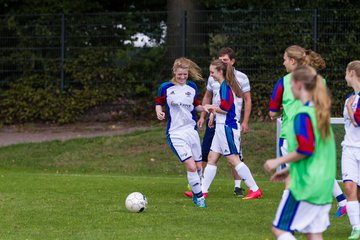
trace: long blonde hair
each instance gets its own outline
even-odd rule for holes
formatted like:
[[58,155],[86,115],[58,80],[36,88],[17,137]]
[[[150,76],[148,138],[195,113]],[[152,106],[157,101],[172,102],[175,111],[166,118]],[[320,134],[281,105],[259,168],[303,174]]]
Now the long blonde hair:
[[184,69],[188,69],[189,74],[189,78],[193,80],[203,80],[200,67],[195,63],[189,59],[184,57],[180,57],[175,60],[172,68],[173,72],[173,76],[172,77],[171,82],[175,84],[176,82],[175,78],[175,74],[176,70],[180,68]]
[[210,65],[214,66],[217,71],[218,71],[222,70],[223,74],[223,78],[224,77],[226,82],[231,88],[234,92],[237,97],[241,98],[243,95],[243,93],[240,87],[235,75],[234,70],[231,64],[227,64],[223,63],[220,59],[215,59],[217,60],[213,60]]
[[312,97],[312,101],[314,104],[316,110],[317,124],[317,128],[320,132],[322,139],[324,139],[330,135],[330,125],[331,103],[331,99],[328,94],[327,89],[324,83],[322,76],[317,74],[316,70],[311,67],[306,65],[302,65],[295,68],[292,74],[292,79],[296,82],[301,81],[306,91],[310,93]]

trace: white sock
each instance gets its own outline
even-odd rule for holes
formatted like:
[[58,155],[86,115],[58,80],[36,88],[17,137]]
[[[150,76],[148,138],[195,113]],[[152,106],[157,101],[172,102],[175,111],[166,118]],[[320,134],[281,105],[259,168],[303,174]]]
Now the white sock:
[[289,232],[287,232],[282,234],[276,239],[279,240],[296,240],[296,238]]
[[202,168],[199,170],[198,168],[197,172],[200,178],[200,184],[202,184],[203,174]]
[[342,191],[339,185],[339,184],[336,179],[335,179],[333,191],[333,196],[337,199],[339,206],[343,207],[344,206],[346,205],[346,201],[347,201],[345,196]]
[[205,168],[204,171],[204,176],[202,184],[202,189],[203,193],[207,193],[210,186],[212,182],[215,177],[217,169],[217,166],[208,164]]
[[234,180],[234,188],[238,187],[239,189],[241,186],[241,180]]
[[242,162],[235,167],[235,169],[240,177],[244,180],[245,184],[254,192],[256,192],[259,188],[256,183],[248,167]]
[[355,229],[360,230],[360,225],[359,212],[359,202],[357,201],[347,201],[346,207],[348,216],[351,224],[354,230]]
[[200,193],[201,191],[200,178],[197,172],[191,172],[187,171],[187,175],[188,181],[192,190],[193,193],[196,194]]

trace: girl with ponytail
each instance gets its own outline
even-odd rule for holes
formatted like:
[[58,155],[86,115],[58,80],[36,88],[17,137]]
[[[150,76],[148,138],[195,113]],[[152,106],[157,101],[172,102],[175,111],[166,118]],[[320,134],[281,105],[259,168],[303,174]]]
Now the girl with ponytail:
[[216,121],[215,134],[213,139],[208,157],[208,162],[204,170],[204,176],[202,184],[202,192],[206,194],[216,174],[218,161],[222,154],[233,167],[239,176],[244,180],[245,184],[250,188],[248,195],[242,199],[254,199],[262,197],[262,191],[257,185],[250,171],[250,170],[244,162],[240,161],[239,153],[240,149],[240,132],[239,115],[237,114],[239,111],[239,102],[237,98],[241,98],[243,94],[234,74],[233,67],[229,64],[225,64],[219,59],[210,62],[210,75],[220,84],[220,88],[214,95],[213,105],[206,104],[205,107],[210,113],[210,118],[214,118],[216,115]]
[[[306,234],[308,239],[322,239],[322,234],[330,224],[329,219],[329,213],[332,201],[332,194],[336,170],[336,150],[335,141],[330,123],[330,109],[331,101],[329,97],[322,77],[316,73],[315,69],[307,65],[303,65],[295,68],[291,75],[291,90],[295,99],[299,100],[303,105],[299,108],[290,122],[286,137],[288,141],[288,146],[289,154],[275,159],[270,159],[265,162],[264,167],[269,172],[275,169],[282,164],[287,163],[291,163],[289,167],[275,173],[271,178],[272,181],[280,181],[285,179],[290,174],[290,182],[289,191],[284,192],[275,217],[272,230],[277,239],[295,239],[291,232],[298,231]],[[290,219],[285,216],[292,216]]]

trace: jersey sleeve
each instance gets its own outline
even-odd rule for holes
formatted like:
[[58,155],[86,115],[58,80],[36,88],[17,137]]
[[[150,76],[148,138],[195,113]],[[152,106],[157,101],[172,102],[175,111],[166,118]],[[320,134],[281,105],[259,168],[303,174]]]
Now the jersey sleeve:
[[296,150],[298,153],[303,154],[307,156],[311,156],[314,152],[315,148],[315,137],[313,128],[310,117],[307,113],[301,113],[296,115],[294,121],[294,125],[295,133],[298,145],[297,149]]
[[358,126],[360,126],[360,97],[358,97],[358,100],[356,109],[354,113],[354,119]]
[[159,88],[157,92],[156,101],[155,99],[156,105],[159,105],[164,106],[166,101],[166,89],[164,84],[162,84]]
[[208,78],[208,79],[206,87],[207,90],[212,93],[213,92],[212,83],[214,80],[210,75]]
[[222,85],[220,89],[220,106],[218,107],[224,111],[229,111],[234,102],[234,99],[231,88],[230,87],[226,85]]
[[250,87],[250,82],[248,78],[246,78],[248,77],[244,78],[244,80],[241,85],[241,89],[243,93],[250,92],[251,88]]
[[269,111],[274,112],[279,112],[282,105],[282,100],[284,89],[284,87],[283,78],[280,78],[277,82],[273,90],[270,100],[269,107]]

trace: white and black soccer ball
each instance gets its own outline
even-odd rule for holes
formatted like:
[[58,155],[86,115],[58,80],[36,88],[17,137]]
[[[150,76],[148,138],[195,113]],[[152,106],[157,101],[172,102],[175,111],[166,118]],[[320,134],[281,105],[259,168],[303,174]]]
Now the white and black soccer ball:
[[138,212],[136,213],[142,212],[146,209],[147,205],[147,200],[146,196],[139,192],[134,192],[130,194],[129,194],[126,199],[125,201],[125,205],[127,209],[131,212]]

